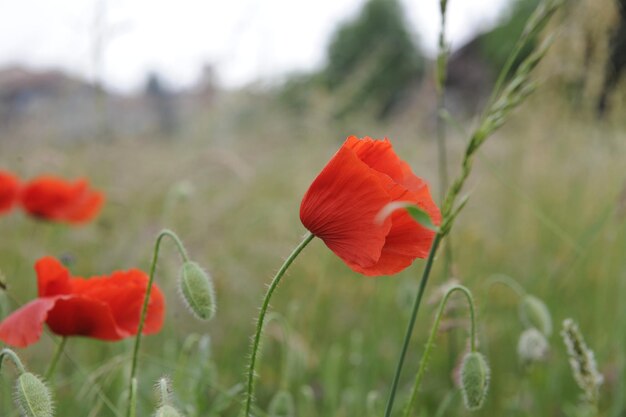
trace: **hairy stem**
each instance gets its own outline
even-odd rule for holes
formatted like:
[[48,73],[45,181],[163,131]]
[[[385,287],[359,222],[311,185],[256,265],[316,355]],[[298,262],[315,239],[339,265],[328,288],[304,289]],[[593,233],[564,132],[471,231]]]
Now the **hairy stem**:
[[[131,370],[129,384],[129,400],[127,416],[131,417],[135,408],[135,394],[137,381],[136,380],[137,363],[142,333],[148,310],[148,307],[156,269],[161,243],[164,237],[168,237],[174,241],[181,256],[185,262],[189,261],[188,255],[182,243],[176,234],[170,230],[164,229],[159,234],[156,240],[149,274],[149,278],[142,308],[133,351]],[[133,388],[133,383],[136,386]]]
[[450,297],[453,293],[458,291],[464,294],[468,302],[470,314],[470,348],[473,353],[476,349],[476,334],[475,309],[472,294],[466,287],[459,285],[454,285],[447,290],[441,301],[428,339],[419,366],[410,399],[404,411],[404,417],[409,417],[411,411],[425,372],[434,344],[435,339],[445,307]]
[[7,357],[11,359],[20,374],[26,373],[25,368],[17,355],[13,350],[7,348],[3,348],[5,349],[0,350],[0,371],[2,368],[2,364],[5,357]]
[[251,409],[253,401],[254,391],[254,383],[256,360],[258,355],[265,317],[269,306],[270,300],[281,279],[289,267],[300,253],[315,236],[308,232],[302,241],[293,251],[285,261],[273,279],[264,298],[257,322],[256,331],[253,341],[251,350],[250,359],[247,371],[247,387],[245,396],[244,413],[244,417],[251,417]]

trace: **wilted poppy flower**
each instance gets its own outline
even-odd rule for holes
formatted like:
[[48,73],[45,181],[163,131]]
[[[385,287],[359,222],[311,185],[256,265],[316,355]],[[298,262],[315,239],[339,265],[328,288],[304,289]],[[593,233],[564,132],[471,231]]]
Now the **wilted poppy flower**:
[[81,179],[71,182],[51,176],[41,176],[25,184],[21,194],[21,204],[26,211],[33,216],[47,220],[74,223],[82,223],[93,219],[98,213],[104,201],[104,197],[102,193],[90,189],[87,180]]
[[404,201],[414,203],[429,214],[434,224],[439,224],[441,217],[440,212],[431,197],[428,186],[422,179],[413,174],[408,164],[398,158],[388,140],[375,140],[368,137],[361,139],[350,136],[313,182],[302,201],[299,215],[304,226],[319,238],[354,271],[370,276],[395,274],[407,267],[417,258],[424,258],[428,255],[434,236],[434,232],[420,225],[404,210],[395,211],[383,221],[377,221],[377,216],[389,202]]
[[17,201],[19,194],[20,183],[18,178],[12,174],[8,172],[4,171],[0,171],[0,214],[9,211],[14,205]]
[[[148,281],[147,275],[139,270],[117,271],[108,276],[93,277],[89,279],[71,277],[69,271],[54,257],[44,257],[35,263],[38,282],[38,298],[25,305],[6,318],[0,325],[0,339],[7,344],[18,347],[25,347],[39,340],[45,322],[53,333],[63,336],[82,336],[111,341],[119,340],[136,334]],[[152,289],[143,334],[157,333],[162,327],[165,306],[162,293],[155,284]]]

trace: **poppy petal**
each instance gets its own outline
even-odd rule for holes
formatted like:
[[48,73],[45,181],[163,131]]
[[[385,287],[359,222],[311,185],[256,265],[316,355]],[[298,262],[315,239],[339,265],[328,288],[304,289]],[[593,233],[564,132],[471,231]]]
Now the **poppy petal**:
[[47,318],[49,313],[63,296],[39,298],[30,302],[14,312],[6,318],[0,324],[0,340],[9,345],[22,348],[34,343],[38,341],[43,331],[43,325]]
[[21,196],[21,203],[25,210],[33,216],[48,220],[62,221],[72,223],[82,223],[90,220],[97,215],[104,201],[104,197],[101,193],[91,190],[87,180],[80,179],[72,183],[52,176],[42,176],[31,181],[25,186]]
[[17,177],[10,173],[5,171],[0,171],[0,213],[5,213],[12,209],[18,198],[20,185]]
[[350,136],[343,145],[353,150],[359,158],[371,168],[379,172],[388,175],[395,182],[403,186],[410,191],[416,192],[427,186],[425,181],[415,175],[410,166],[399,158],[393,149],[391,142],[387,139],[382,140],[378,140],[367,137],[360,139],[355,136]]
[[[390,216],[392,224],[381,253],[379,260],[374,265],[350,265],[353,270],[368,276],[392,275],[401,271],[410,265],[417,258],[426,258],[430,250],[435,233],[417,222],[404,210],[400,209],[394,212]],[[410,192],[400,184],[387,183],[387,188],[393,201],[408,201],[417,205],[429,214],[434,224],[439,225],[441,221],[441,213],[430,197],[427,185],[419,193]]]
[[46,323],[55,334],[66,336],[83,336],[112,341],[120,340],[132,334],[118,326],[108,305],[101,301],[77,295],[71,295],[69,296],[61,296],[52,310],[48,313],[48,317]]
[[104,196],[102,193],[94,192],[87,192],[75,205],[68,210],[65,216],[68,220],[74,223],[81,223],[90,221],[99,213],[104,203]]
[[38,297],[48,297],[58,295],[67,294],[71,293],[70,274],[66,267],[62,265],[60,261],[55,258],[50,256],[39,259],[35,264],[35,269],[37,274],[38,286]]
[[[144,272],[137,269],[115,272],[109,277],[95,277],[88,279],[72,279],[72,292],[87,298],[97,300],[107,305],[117,326],[130,334],[135,334],[137,330],[148,281],[148,277]],[[146,319],[143,330],[144,334],[156,333],[161,329],[164,319],[165,304],[163,294],[157,285],[153,285],[151,292]]]
[[381,207],[392,201],[379,177],[349,149],[342,147],[335,155],[313,182],[302,200],[300,211],[300,217],[304,226],[315,235],[323,240],[332,251],[347,263],[361,265],[372,265],[378,261],[387,234],[392,226],[390,218],[381,224],[374,221]]

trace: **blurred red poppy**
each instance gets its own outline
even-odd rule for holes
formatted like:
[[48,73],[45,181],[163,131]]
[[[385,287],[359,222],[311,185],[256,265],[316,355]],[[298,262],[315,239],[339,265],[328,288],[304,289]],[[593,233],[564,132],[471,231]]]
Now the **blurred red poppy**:
[[381,223],[375,218],[388,203],[396,201],[412,202],[428,213],[434,223],[439,225],[441,218],[440,211],[433,201],[427,183],[414,174],[408,164],[397,156],[388,140],[377,140],[367,137],[360,139],[350,136],[313,182],[302,200],[300,211],[301,221],[308,230],[318,237],[353,270],[368,276],[392,275],[408,267],[417,258],[427,258],[435,233],[418,223],[404,210],[396,210]]
[[47,220],[74,223],[82,223],[90,221],[99,213],[104,201],[104,195],[89,188],[88,180],[80,179],[73,182],[69,182],[59,178],[50,176],[41,176],[25,184],[21,194],[21,203],[26,212],[35,217]]
[[7,212],[12,209],[16,202],[17,202],[20,190],[20,183],[18,178],[14,175],[6,171],[0,171],[0,214]]
[[[148,276],[140,270],[117,271],[108,276],[93,277],[89,279],[71,277],[69,271],[54,257],[44,257],[35,263],[38,281],[38,298],[25,305],[6,318],[0,325],[0,339],[7,344],[18,347],[25,347],[39,340],[45,322],[53,333],[63,336],[82,336],[111,341],[119,340],[136,334],[148,280]],[[143,334],[157,333],[162,328],[165,305],[163,294],[155,284],[152,289]]]

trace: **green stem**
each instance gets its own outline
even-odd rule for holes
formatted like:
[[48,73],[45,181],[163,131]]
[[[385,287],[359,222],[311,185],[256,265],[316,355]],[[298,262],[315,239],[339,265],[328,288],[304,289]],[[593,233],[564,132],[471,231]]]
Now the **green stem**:
[[20,374],[22,374],[26,372],[24,367],[21,361],[17,355],[13,350],[7,348],[3,348],[5,349],[0,350],[0,369],[1,371],[3,361],[5,356],[10,358],[14,364]]
[[293,251],[285,261],[273,279],[267,291],[258,317],[255,336],[253,341],[249,364],[247,372],[247,389],[245,398],[244,413],[244,417],[251,417],[251,410],[254,392],[254,382],[256,361],[258,354],[265,316],[269,305],[270,300],[281,279],[289,267],[295,259],[314,237],[314,235],[308,232],[302,241]]
[[410,399],[404,411],[404,417],[409,417],[411,411],[425,372],[434,344],[435,338],[437,334],[442,316],[446,305],[450,297],[454,292],[459,291],[463,293],[467,299],[470,312],[470,347],[472,352],[476,352],[476,336],[475,309],[473,299],[470,291],[466,287],[459,285],[454,285],[447,290],[439,306],[434,323],[431,329],[431,332],[427,341],[424,352],[421,359]]
[[[132,411],[135,407],[134,400],[135,402],[134,394],[136,390],[136,375],[138,355],[141,339],[143,329],[147,314],[148,307],[156,269],[161,243],[164,237],[168,237],[174,241],[184,262],[189,262],[189,257],[182,243],[176,234],[168,229],[164,229],[158,234],[155,244],[149,275],[149,280],[147,286],[135,340],[133,352],[131,370],[129,384],[129,401],[127,415],[129,417],[133,415]],[[133,382],[135,385],[135,389],[133,389]]]
[[67,341],[67,337],[63,337],[57,346],[57,347],[54,355],[45,373],[44,378],[49,381],[50,381],[56,369],[57,364],[65,347]]
[[489,288],[495,284],[501,284],[507,287],[513,291],[519,298],[523,298],[526,294],[526,292],[522,286],[515,280],[509,276],[504,274],[494,274],[486,280],[486,284]]
[[436,253],[442,237],[439,233],[436,233],[421,279],[419,288],[414,303],[409,323],[407,327],[401,353],[397,365],[386,407],[384,417],[390,417],[392,411],[396,393],[398,386],[401,373],[411,337],[416,320],[417,315],[426,286],[432,267]]

